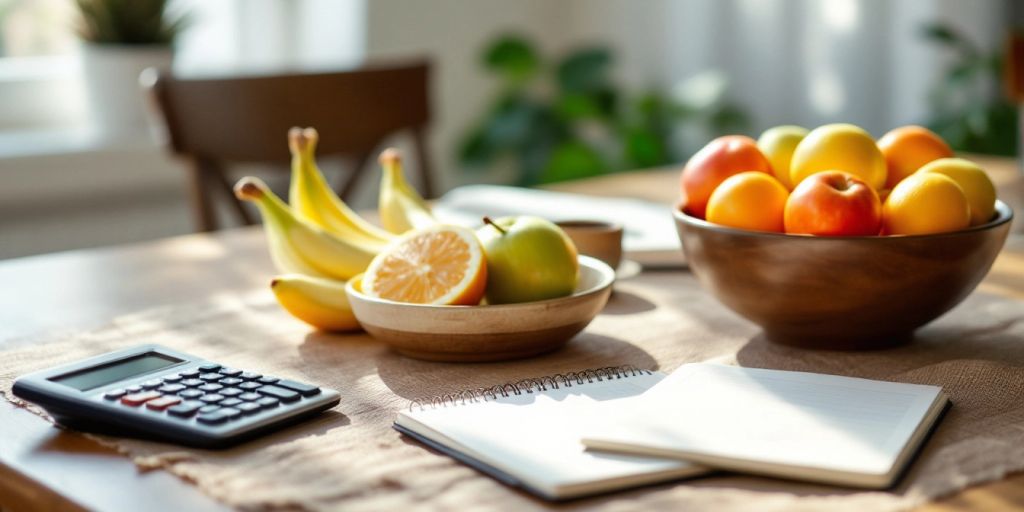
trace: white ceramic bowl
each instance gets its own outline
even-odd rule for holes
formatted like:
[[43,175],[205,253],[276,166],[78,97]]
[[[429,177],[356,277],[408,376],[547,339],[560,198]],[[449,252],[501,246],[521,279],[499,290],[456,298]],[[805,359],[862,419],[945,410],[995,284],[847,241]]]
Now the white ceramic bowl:
[[402,303],[367,296],[361,291],[362,274],[349,280],[346,290],[354,314],[368,333],[391,346],[400,353],[417,359],[454,362],[474,362],[495,361],[529,357],[558,349],[586,327],[605,306],[612,290],[615,273],[608,265],[592,257],[580,256],[580,278],[575,292],[567,297],[517,304],[466,306],[442,306]]

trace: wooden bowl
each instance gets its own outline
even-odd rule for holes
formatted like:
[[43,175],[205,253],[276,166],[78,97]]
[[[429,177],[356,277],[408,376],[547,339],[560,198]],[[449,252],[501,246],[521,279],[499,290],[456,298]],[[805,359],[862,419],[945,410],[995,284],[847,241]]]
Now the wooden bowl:
[[957,232],[927,235],[872,237],[817,237],[746,231],[712,224],[684,213],[677,208],[674,214],[678,233],[691,269],[704,287],[729,308],[762,327],[767,338],[773,342],[807,348],[856,350],[889,347],[908,341],[916,329],[942,315],[963,300],[986,275],[1007,237],[1014,212],[999,200],[993,221]]
[[568,297],[517,304],[466,306],[442,306],[402,303],[367,296],[361,291],[362,275],[349,280],[346,290],[353,312],[365,330],[374,337],[392,346],[397,352],[416,359],[451,362],[488,362],[530,357],[558,349],[586,327],[604,307],[609,297],[615,277],[614,269],[594,258],[580,255],[580,276],[576,291]]

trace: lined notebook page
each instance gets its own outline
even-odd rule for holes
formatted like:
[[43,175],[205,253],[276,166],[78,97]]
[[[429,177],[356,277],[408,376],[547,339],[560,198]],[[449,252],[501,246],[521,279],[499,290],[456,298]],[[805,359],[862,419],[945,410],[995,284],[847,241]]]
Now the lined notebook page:
[[590,425],[584,434],[586,443],[605,441],[679,452],[693,452],[711,456],[848,472],[882,475],[888,473],[941,392],[938,387],[875,381],[828,375],[744,368],[712,364],[686,364],[639,398],[621,402],[615,410],[616,421]]
[[397,423],[524,480],[530,480],[534,486],[550,489],[587,482],[623,478],[633,475],[687,468],[694,473],[696,467],[684,462],[646,457],[588,452],[580,442],[582,429],[589,424],[609,420],[594,414],[594,405],[599,402],[610,405],[640,394],[664,378],[664,373],[644,374],[624,378],[592,382],[561,389],[530,393],[484,402],[402,411]]

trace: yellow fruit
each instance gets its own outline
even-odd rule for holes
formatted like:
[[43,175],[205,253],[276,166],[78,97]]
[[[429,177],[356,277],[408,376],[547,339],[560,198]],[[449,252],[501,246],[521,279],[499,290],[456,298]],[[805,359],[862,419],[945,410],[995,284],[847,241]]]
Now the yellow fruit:
[[932,172],[925,173],[917,172],[906,178],[894,187],[883,205],[883,233],[889,235],[909,235],[948,232],[963,229],[970,225],[970,207],[963,189],[952,179],[944,175]]
[[842,171],[860,178],[877,191],[883,189],[886,182],[887,170],[886,160],[869,133],[858,127],[850,124],[831,124],[819,127],[813,130],[799,143],[794,151],[790,164],[790,181],[794,188],[806,177],[821,171]]
[[360,329],[360,326],[350,307],[345,290],[345,282],[296,274],[286,274],[274,278],[271,282],[271,288],[280,305],[293,316],[319,329],[327,331],[344,331]]
[[435,225],[406,233],[373,260],[369,266],[362,280],[362,290],[369,296],[400,302],[441,305],[477,305],[483,296],[487,280],[487,268],[483,248],[473,232],[466,228],[447,225]]
[[771,128],[762,133],[757,142],[757,146],[769,161],[774,175],[789,191],[794,188],[790,181],[790,166],[793,153],[796,147],[806,136],[809,132],[806,128],[792,125],[784,125]]
[[937,173],[953,179],[963,190],[970,206],[971,214],[971,225],[983,224],[991,220],[995,212],[996,190],[993,183],[985,171],[978,165],[968,160],[957,158],[945,158],[929,162],[917,172],[924,173]]
[[706,216],[707,222],[748,230],[776,232],[784,232],[784,210],[789,193],[783,185],[773,177],[765,173],[753,171],[736,174],[723,181],[714,191],[708,201]]

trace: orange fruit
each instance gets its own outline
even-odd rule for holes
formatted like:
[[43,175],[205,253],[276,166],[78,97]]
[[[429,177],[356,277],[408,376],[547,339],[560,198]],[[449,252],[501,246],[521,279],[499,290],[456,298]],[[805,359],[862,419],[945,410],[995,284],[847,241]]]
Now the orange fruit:
[[758,148],[755,141],[749,137],[740,135],[728,135],[714,139],[689,159],[681,174],[681,186],[684,203],[683,207],[687,214],[705,219],[707,203],[714,190],[728,177],[746,171],[759,171],[771,174],[771,164]]
[[928,173],[915,173],[903,180],[892,189],[883,206],[883,233],[891,235],[908,235],[938,233],[960,230],[969,226],[971,221],[970,208],[967,197],[962,188],[953,179],[941,174],[930,172]]
[[400,302],[440,305],[477,305],[483,296],[487,279],[486,264],[483,248],[472,230],[457,226],[437,225],[405,233],[374,258],[366,270],[362,282],[362,290],[369,296]]
[[776,178],[763,172],[752,171],[737,174],[725,179],[714,191],[708,201],[706,221],[713,223],[737,228],[757,231],[784,232],[783,216],[789,192]]
[[968,160],[957,158],[944,158],[930,162],[917,171],[923,173],[938,173],[949,177],[959,184],[967,197],[971,212],[971,225],[977,225],[983,224],[991,220],[995,212],[996,190],[993,183],[985,171],[978,165]]
[[830,124],[816,128],[800,141],[793,153],[790,163],[790,182],[794,189],[805,178],[818,172],[827,171],[842,171],[861,179],[877,191],[885,187],[887,171],[885,159],[871,135],[861,128],[851,124]]
[[918,126],[911,125],[897,128],[892,130],[879,139],[878,146],[885,158],[888,172],[886,187],[891,188],[926,164],[938,159],[953,157],[953,151],[940,136],[925,128]]

